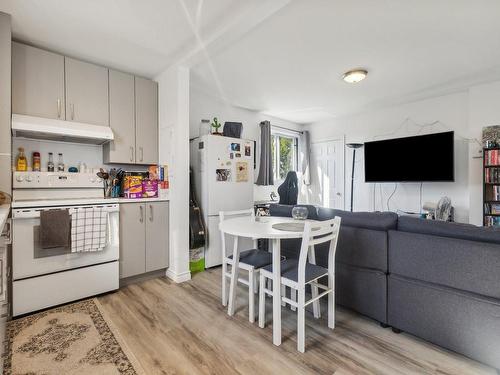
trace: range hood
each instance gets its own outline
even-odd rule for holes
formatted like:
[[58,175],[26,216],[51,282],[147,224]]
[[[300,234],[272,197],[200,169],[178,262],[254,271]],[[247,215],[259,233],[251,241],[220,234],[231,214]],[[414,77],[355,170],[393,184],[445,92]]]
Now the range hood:
[[20,137],[38,139],[51,140],[100,145],[110,141],[114,139],[114,134],[109,126],[102,126],[76,122],[43,118],[16,114],[12,114],[12,133],[14,137]]

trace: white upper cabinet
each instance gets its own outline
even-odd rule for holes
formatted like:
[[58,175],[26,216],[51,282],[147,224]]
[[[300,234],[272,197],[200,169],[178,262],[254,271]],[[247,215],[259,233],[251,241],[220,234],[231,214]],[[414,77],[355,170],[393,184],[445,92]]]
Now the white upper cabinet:
[[154,164],[158,163],[158,86],[156,82],[135,76],[135,104],[136,126],[136,164]]
[[114,140],[103,146],[103,158],[105,163],[130,164],[156,164],[158,160],[158,84],[153,81],[78,60],[19,43],[13,42],[12,47],[12,107],[13,113],[32,116],[106,126],[110,126],[114,134]]
[[100,66],[65,57],[66,98],[66,120],[98,125],[109,125],[109,104],[108,81],[108,69]]
[[107,143],[104,147],[104,162],[109,163],[120,163],[122,164],[135,163],[135,99],[134,76],[129,74],[111,70],[109,70],[109,103],[110,125],[114,134],[114,141]]
[[60,55],[23,44],[12,42],[12,112],[18,114],[64,120],[65,118],[65,94],[64,57]]

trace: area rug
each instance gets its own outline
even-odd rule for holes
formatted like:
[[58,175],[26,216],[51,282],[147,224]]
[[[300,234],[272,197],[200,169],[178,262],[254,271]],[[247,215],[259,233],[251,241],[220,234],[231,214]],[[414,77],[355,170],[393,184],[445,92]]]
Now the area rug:
[[109,374],[134,375],[142,373],[136,360],[116,333],[110,321],[106,321],[96,299],[91,299],[52,309],[11,321],[7,326],[4,357],[4,375],[28,374],[32,375],[63,374]]

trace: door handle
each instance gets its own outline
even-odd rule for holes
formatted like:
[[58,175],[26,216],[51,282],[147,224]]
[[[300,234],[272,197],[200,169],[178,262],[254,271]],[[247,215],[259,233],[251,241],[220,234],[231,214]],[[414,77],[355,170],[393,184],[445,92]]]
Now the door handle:
[[75,114],[74,109],[74,104],[72,103],[70,104],[71,112],[71,120],[74,120],[74,112]]
[[153,207],[150,203],[149,207],[150,209],[150,217],[149,219],[152,223],[153,219]]
[[57,99],[57,116],[60,120],[61,116],[61,100],[59,99]]
[[141,157],[140,156],[140,161],[143,161],[143,148],[141,145],[140,149]]
[[142,224],[144,221],[144,216],[143,207],[141,204],[140,209],[140,218],[139,220]]
[[133,162],[134,154],[134,147],[132,146],[130,146],[130,161]]

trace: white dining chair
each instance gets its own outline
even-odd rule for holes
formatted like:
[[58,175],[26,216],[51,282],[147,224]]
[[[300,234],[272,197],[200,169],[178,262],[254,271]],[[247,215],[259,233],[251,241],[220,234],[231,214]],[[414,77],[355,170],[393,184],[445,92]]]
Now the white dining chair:
[[[255,320],[255,294],[258,290],[258,275],[259,269],[272,263],[272,254],[266,251],[257,249],[257,239],[253,239],[253,248],[248,250],[240,251],[238,247],[238,237],[233,235],[233,250],[232,254],[228,254],[226,247],[226,234],[221,231],[222,241],[222,303],[224,307],[228,305],[228,314],[233,316],[235,307],[235,300],[236,290],[230,291],[228,297],[227,280],[231,280],[231,284],[235,289],[237,283],[232,281],[237,277],[238,282],[248,286],[249,320],[252,324]],[[253,208],[247,210],[219,212],[220,222],[231,217],[239,217],[246,216],[255,217]],[[236,273],[239,268],[248,272],[248,279],[240,278]],[[235,254],[238,261],[238,268],[234,267],[235,259]],[[227,272],[229,267],[231,267],[231,272]]]
[[[292,291],[291,299],[282,294],[282,301],[297,309],[297,350],[303,353],[305,349],[305,309],[307,305],[317,303],[321,297],[328,295],[328,328],[335,329],[335,256],[341,220],[339,216],[335,218],[327,221],[313,222],[305,222],[299,259],[287,259],[281,263],[281,286],[290,287]],[[259,309],[259,326],[264,329],[265,321],[265,295],[272,295],[273,290],[266,287],[266,280],[273,277],[272,264],[261,269],[260,274]],[[330,242],[328,249],[328,269],[307,261],[315,256],[315,245]],[[306,301],[305,296],[306,285],[310,285],[312,290],[312,298]],[[319,278],[328,276],[328,285],[326,286],[318,282]],[[319,317],[319,311],[314,311],[315,317]],[[318,289],[324,290],[321,294],[316,293]],[[297,300],[294,299],[296,290]]]

